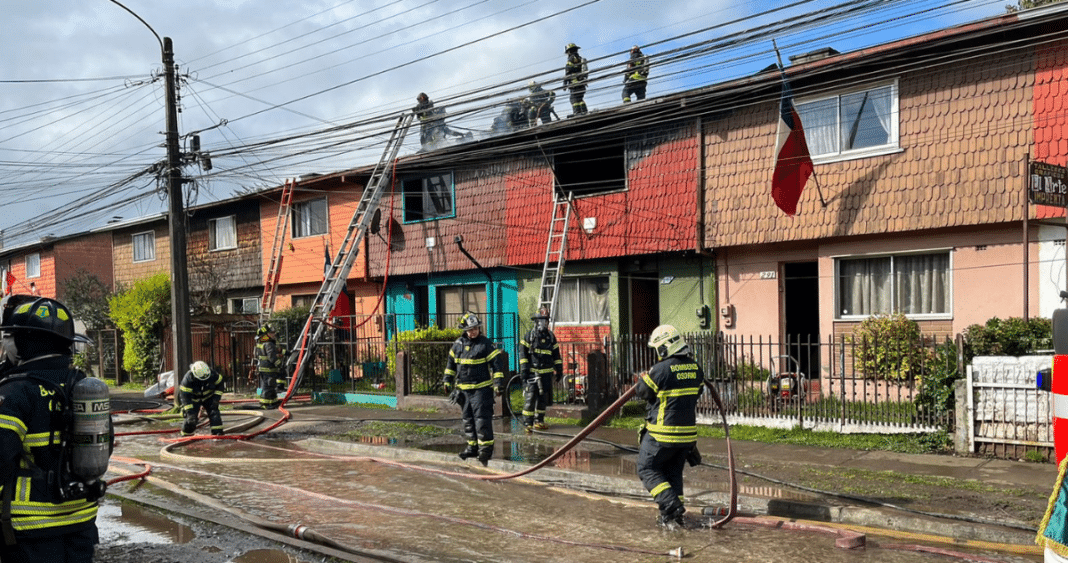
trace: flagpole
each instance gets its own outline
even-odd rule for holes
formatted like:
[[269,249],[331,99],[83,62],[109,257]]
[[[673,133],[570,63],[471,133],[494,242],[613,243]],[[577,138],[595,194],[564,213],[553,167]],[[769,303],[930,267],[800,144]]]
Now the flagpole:
[[[827,204],[823,196],[820,184],[814,168],[813,166],[811,177],[816,185],[817,193],[823,208],[827,208]],[[781,57],[776,41],[772,39],[773,44],[781,76],[784,82],[786,81],[784,66]]]

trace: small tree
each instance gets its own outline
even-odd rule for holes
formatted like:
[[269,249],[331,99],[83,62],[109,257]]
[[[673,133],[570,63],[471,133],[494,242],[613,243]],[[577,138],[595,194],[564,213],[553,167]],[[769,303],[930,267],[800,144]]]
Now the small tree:
[[409,331],[399,332],[389,344],[387,348],[389,373],[396,373],[396,356],[399,351],[405,350],[411,353],[412,379],[413,388],[419,381],[428,387],[441,378],[448,360],[449,346],[443,343],[452,343],[463,333],[457,328],[440,328],[433,326]]
[[74,316],[74,318],[83,322],[88,330],[97,330],[105,328],[112,324],[110,313],[109,301],[112,295],[112,289],[94,275],[81,268],[76,274],[60,283],[61,294],[63,295],[63,302]]
[[123,362],[123,367],[134,377],[140,376],[146,382],[155,379],[160,358],[160,344],[161,334],[170,310],[170,280],[167,272],[161,272],[153,276],[139,281],[127,290],[112,296],[109,301],[110,314],[117,327],[122,331],[125,344]]

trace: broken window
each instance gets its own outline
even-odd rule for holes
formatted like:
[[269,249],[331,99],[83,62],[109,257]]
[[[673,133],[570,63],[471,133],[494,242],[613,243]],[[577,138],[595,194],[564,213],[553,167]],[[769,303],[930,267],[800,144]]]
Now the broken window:
[[451,172],[441,174],[405,179],[402,183],[402,189],[404,201],[404,223],[434,220],[455,216],[453,201],[453,177]]
[[626,189],[626,178],[625,147],[622,139],[606,139],[591,145],[584,145],[559,148],[554,152],[553,167],[558,182],[557,189],[563,194],[571,193],[576,197],[595,195]]

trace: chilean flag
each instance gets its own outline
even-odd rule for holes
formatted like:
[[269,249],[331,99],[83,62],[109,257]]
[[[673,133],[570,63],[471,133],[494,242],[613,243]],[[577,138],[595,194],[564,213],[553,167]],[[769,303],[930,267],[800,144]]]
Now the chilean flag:
[[777,156],[772,185],[772,197],[778,207],[789,216],[794,216],[804,186],[813,172],[813,165],[805,138],[801,121],[793,103],[792,94],[784,74],[780,107],[776,150]]

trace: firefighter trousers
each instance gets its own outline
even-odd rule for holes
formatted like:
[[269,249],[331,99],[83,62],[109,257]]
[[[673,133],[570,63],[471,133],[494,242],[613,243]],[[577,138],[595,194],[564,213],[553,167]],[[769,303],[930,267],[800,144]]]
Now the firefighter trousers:
[[480,457],[491,458],[494,447],[493,421],[494,405],[494,392],[492,387],[484,387],[478,389],[464,390],[465,402],[462,412],[463,428],[467,443],[468,452],[477,448]]
[[[540,375],[534,375],[529,379],[524,381],[524,402],[523,413],[525,425],[531,426],[536,421],[543,423],[547,407],[552,405],[552,373]],[[541,381],[540,392],[538,382],[539,377]]]
[[650,493],[659,507],[661,514],[666,516],[671,514],[684,505],[683,486],[683,472],[687,457],[692,449],[694,444],[663,444],[644,431],[642,435],[637,463],[637,473],[643,485]]

